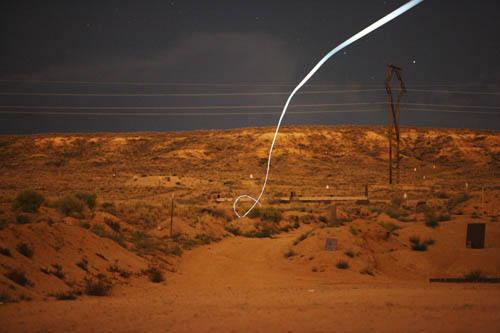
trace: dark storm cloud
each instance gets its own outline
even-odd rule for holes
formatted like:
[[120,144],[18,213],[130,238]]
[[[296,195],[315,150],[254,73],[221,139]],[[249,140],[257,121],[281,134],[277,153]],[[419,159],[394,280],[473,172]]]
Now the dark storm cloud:
[[259,33],[194,33],[181,39],[178,44],[148,57],[139,57],[131,55],[111,55],[79,59],[74,63],[69,62],[63,65],[53,65],[37,73],[30,74],[30,78],[48,80],[71,80],[77,78],[81,80],[151,81],[164,82],[238,82],[293,81],[297,73],[297,65],[299,54],[290,51],[284,42],[270,35]]

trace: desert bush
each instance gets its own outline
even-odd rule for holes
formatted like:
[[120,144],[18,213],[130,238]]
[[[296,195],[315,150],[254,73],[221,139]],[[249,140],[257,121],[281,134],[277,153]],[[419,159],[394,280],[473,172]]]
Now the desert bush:
[[45,200],[43,195],[38,192],[31,190],[24,190],[18,194],[14,201],[14,206],[12,207],[16,210],[20,210],[26,213],[36,213],[41,205]]
[[91,226],[89,222],[87,221],[82,221],[84,222],[80,222],[79,221],[78,226],[85,229],[90,229]]
[[33,286],[33,284],[26,276],[24,271],[15,270],[11,270],[7,273],[5,273],[5,276],[12,281],[22,286]]
[[237,236],[241,235],[241,231],[240,231],[239,227],[231,227],[233,226],[226,225],[225,228],[225,230],[236,236]]
[[324,216],[319,216],[319,221],[323,223],[327,223],[328,221],[326,217]]
[[339,260],[336,265],[337,268],[340,269],[347,269],[349,266],[348,262],[343,260]]
[[29,245],[23,242],[21,243],[19,243],[16,248],[18,252],[28,258],[30,258],[33,256],[34,252],[34,250],[33,249],[29,247]]
[[163,281],[164,281],[163,273],[157,268],[155,267],[150,267],[146,270],[144,270],[141,272],[149,277],[150,281],[155,283],[159,283]]
[[0,247],[0,254],[4,255],[5,256],[12,257],[10,250],[7,248]]
[[16,217],[16,223],[19,224],[27,224],[31,222],[30,216],[22,214],[18,214]]
[[103,274],[98,274],[96,278],[92,278],[84,277],[84,293],[88,295],[95,296],[104,296],[108,295],[112,287],[112,285],[108,280]]
[[114,263],[109,266],[107,270],[110,272],[114,273],[118,273],[121,277],[125,278],[129,278],[131,275],[131,273],[130,272],[120,268],[116,263]]
[[297,255],[297,253],[291,249],[290,250],[284,253],[284,257],[287,258],[289,258],[293,256]]
[[73,194],[75,195],[74,196],[86,204],[89,209],[93,209],[95,207],[96,203],[97,196],[95,193],[83,192],[77,192]]
[[113,215],[117,216],[118,214],[118,212],[114,203],[110,202],[103,202],[101,206],[102,210],[107,213]]
[[88,260],[84,258],[82,258],[82,260],[77,263],[76,262],[76,266],[80,267],[83,270],[87,272],[88,272]]
[[386,231],[387,229],[388,234],[391,234],[398,235],[394,232],[403,228],[391,222],[387,222],[389,223],[380,223],[380,227],[381,225]]
[[5,303],[14,302],[15,300],[4,290],[3,289],[0,295],[0,303]]
[[77,298],[75,293],[73,292],[75,291],[69,291],[65,292],[61,292],[54,295],[55,296],[57,300],[74,300]]
[[426,251],[428,246],[435,244],[433,239],[429,239],[425,241],[421,242],[420,238],[417,236],[411,236],[409,239],[409,240],[411,244],[411,249],[414,251]]
[[259,217],[263,220],[268,220],[277,223],[281,221],[283,217],[281,211],[273,207],[266,207],[264,208],[255,208],[247,215],[251,218],[259,218]]
[[116,232],[120,232],[120,223],[112,220],[110,219],[105,218],[104,221],[108,226]]
[[251,238],[265,238],[269,237],[274,233],[272,229],[269,227],[263,227],[263,228],[256,230],[254,230],[248,233],[245,233],[243,236]]
[[82,214],[85,204],[82,200],[78,198],[74,195],[67,195],[57,201],[56,204],[57,207],[61,213],[67,216],[69,216],[73,214]]
[[355,256],[355,254],[352,250],[348,249],[350,250],[346,250],[344,253],[345,255],[351,258],[354,258]]
[[62,272],[62,266],[58,264],[53,264],[52,266],[55,270],[50,272],[50,274],[51,274],[62,280],[64,280],[65,276],[64,272]]
[[464,275],[465,280],[471,282],[477,282],[484,278],[483,274],[481,270],[471,270],[470,272]]
[[2,230],[8,225],[8,221],[6,219],[2,218],[0,220],[0,230]]
[[426,206],[426,209],[424,210],[425,220],[425,225],[432,228],[436,228],[439,224],[439,218],[436,214],[435,210]]

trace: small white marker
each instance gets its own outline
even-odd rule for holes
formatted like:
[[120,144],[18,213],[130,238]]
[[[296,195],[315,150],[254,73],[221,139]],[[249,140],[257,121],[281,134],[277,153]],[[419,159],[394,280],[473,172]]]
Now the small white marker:
[[326,185],[326,189],[329,189],[329,185]]
[[250,174],[250,179],[253,179],[253,174]]

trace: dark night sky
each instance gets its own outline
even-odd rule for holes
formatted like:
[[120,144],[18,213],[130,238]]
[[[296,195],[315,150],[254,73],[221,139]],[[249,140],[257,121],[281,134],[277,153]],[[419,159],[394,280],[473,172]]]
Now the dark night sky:
[[[330,49],[406,2],[384,0],[308,1],[174,1],[4,1],[0,7],[0,65],[0,134],[49,132],[160,131],[261,126],[275,126],[288,93]],[[500,28],[500,4],[496,1],[426,1],[347,48],[329,60],[305,87],[306,91],[335,90],[329,93],[297,95],[283,125],[317,124],[331,125],[340,124],[383,125],[387,124],[387,105],[362,103],[384,102],[388,97],[383,89],[388,62],[401,66],[408,92],[403,98],[402,125],[414,126],[500,129]],[[165,96],[169,94],[251,93],[280,92],[284,94],[258,95]],[[337,92],[354,89],[358,92]]]

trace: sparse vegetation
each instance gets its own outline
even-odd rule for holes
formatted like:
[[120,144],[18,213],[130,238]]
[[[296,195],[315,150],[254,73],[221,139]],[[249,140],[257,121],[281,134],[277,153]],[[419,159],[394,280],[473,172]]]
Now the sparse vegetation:
[[159,283],[163,281],[164,281],[163,273],[157,268],[155,267],[150,267],[146,270],[144,270],[141,272],[149,277],[150,281],[155,283]]
[[484,278],[483,273],[481,270],[472,270],[464,276],[465,280],[469,282],[477,282]]
[[73,215],[80,216],[83,212],[84,207],[85,205],[83,201],[74,195],[67,195],[57,201],[56,204],[57,207],[61,213],[67,216]]
[[76,266],[80,267],[83,270],[87,272],[88,272],[88,260],[86,258],[82,258],[82,260],[77,263],[76,262]]
[[367,275],[374,276],[374,274],[372,270],[368,268],[364,268],[360,270],[360,273],[363,274]]
[[104,220],[105,224],[106,224],[112,229],[116,232],[120,232],[120,223],[116,221],[110,220],[112,219],[105,218]]
[[28,258],[30,258],[33,256],[34,252],[34,250],[27,244],[23,242],[22,242],[18,244],[16,248],[18,252]]
[[54,295],[55,296],[57,300],[74,300],[77,298],[76,294],[72,291],[68,291],[66,292],[61,292]]
[[64,280],[65,276],[64,272],[62,272],[62,266],[58,264],[53,264],[52,267],[56,270],[51,271],[50,273],[58,278],[62,280]]
[[284,257],[287,258],[289,258],[293,256],[297,255],[297,253],[291,249],[290,250],[284,253]]
[[435,244],[433,239],[429,239],[425,241],[421,242],[420,238],[417,236],[411,236],[409,239],[411,245],[411,249],[414,251],[426,251],[428,246]]
[[12,257],[10,250],[7,248],[0,247],[0,254],[4,255],[5,256]]
[[16,270],[10,270],[9,272],[5,274],[6,277],[19,285],[24,286],[33,286],[33,284],[26,276],[24,271]]
[[348,262],[343,260],[339,260],[336,265],[337,268],[340,269],[347,269],[349,266]]
[[73,195],[78,199],[82,201],[82,202],[86,204],[89,209],[93,209],[95,207],[96,203],[97,196],[95,193],[83,192],[77,192]]
[[24,190],[18,194],[14,201],[14,207],[13,205],[14,210],[20,210],[26,213],[36,213],[41,205],[45,200],[43,195],[38,192],[31,190]]
[[307,237],[311,234],[312,230],[308,231],[299,236],[294,242],[293,244],[294,246],[298,244],[304,240],[308,238]]
[[87,221],[82,221],[84,222],[80,222],[79,221],[78,226],[85,229],[90,229],[91,226],[89,222]]
[[112,287],[112,284],[108,280],[103,274],[98,274],[96,278],[92,278],[84,277],[84,293],[88,295],[95,296],[104,296],[108,295]]
[[110,202],[103,202],[101,205],[102,210],[107,213],[112,215],[117,216],[118,214],[118,212],[114,203]]
[[268,220],[277,223],[281,221],[283,217],[281,211],[273,207],[269,207],[261,208],[255,207],[248,215],[248,217],[253,218],[260,218],[263,220]]
[[436,215],[434,210],[430,209],[428,209],[425,213],[425,225],[432,228],[435,228],[439,226],[439,221],[437,216]]
[[398,236],[398,235],[395,231],[402,229],[403,228],[391,222],[387,222],[389,223],[380,223],[380,227],[381,226],[386,230],[388,235],[394,235]]
[[355,256],[355,254],[352,250],[348,249],[350,250],[346,250],[344,253],[345,255],[351,258],[354,258]]

